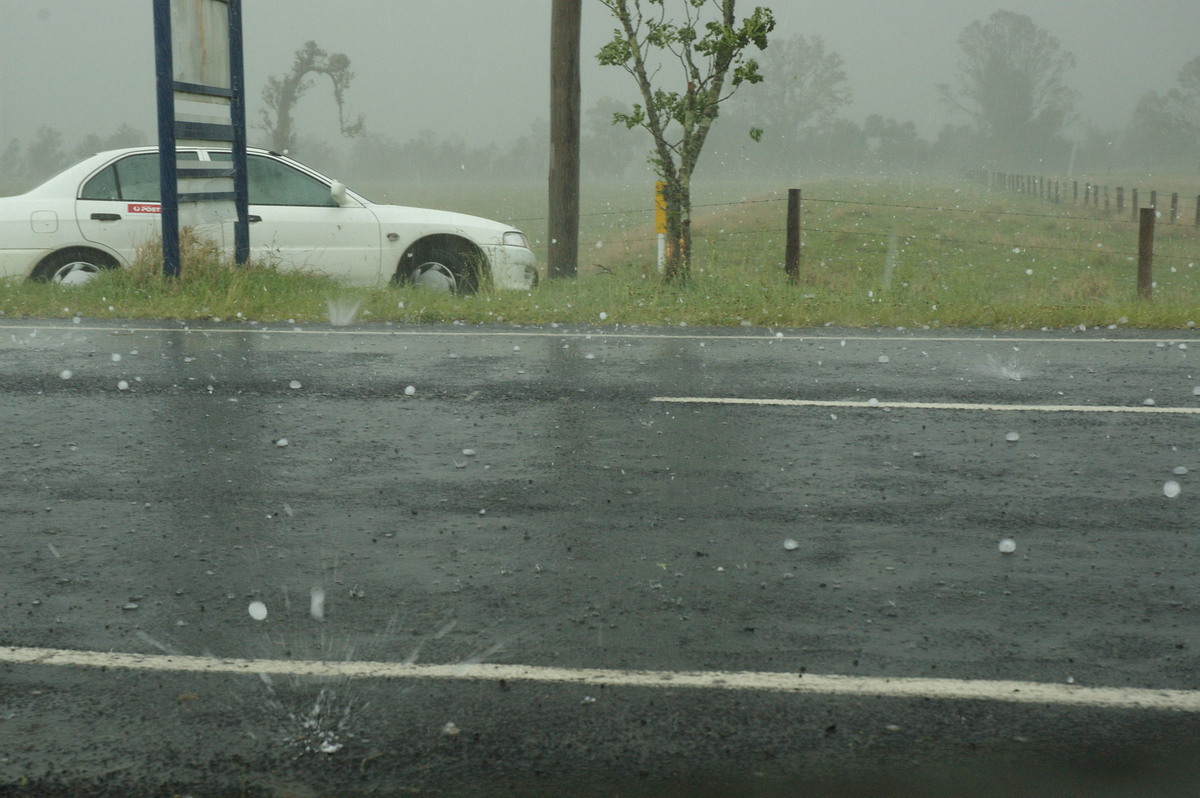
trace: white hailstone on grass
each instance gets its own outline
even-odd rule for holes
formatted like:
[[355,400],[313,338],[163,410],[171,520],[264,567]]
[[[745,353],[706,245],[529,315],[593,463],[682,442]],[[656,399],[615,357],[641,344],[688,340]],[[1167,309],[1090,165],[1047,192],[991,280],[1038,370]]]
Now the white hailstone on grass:
[[797,549],[799,546],[798,542],[793,538],[787,538],[783,543],[784,549],[790,551]]
[[415,395],[416,391],[415,386],[409,385],[405,388],[404,392],[406,396],[411,396]]
[[129,383],[125,380],[121,380],[117,383],[117,387],[119,391],[125,391],[129,389]]
[[288,446],[290,442],[288,438],[284,437],[278,439],[275,443],[277,447],[283,448]]
[[1004,538],[999,542],[998,547],[999,551],[1004,554],[1010,554],[1016,551],[1016,542],[1010,538]]
[[121,362],[122,356],[118,353],[112,353],[111,358],[112,362]]
[[602,321],[607,319],[607,315],[609,315],[605,312],[600,312],[599,315],[599,319]]
[[1176,480],[1169,480],[1163,484],[1163,494],[1169,498],[1174,498],[1180,495],[1181,491],[1181,486]]
[[59,377],[63,380],[70,380],[73,376],[73,372],[69,369],[64,369],[60,372]]
[[1005,440],[1009,442],[1015,442],[1019,441],[1020,437],[1019,433],[1015,432],[1010,432],[1005,435]]
[[1147,398],[1141,403],[1145,406],[1156,406],[1156,401],[1152,398]]
[[1176,475],[1186,475],[1189,471],[1188,467],[1182,466],[1177,466],[1172,469],[1172,473]]
[[323,589],[319,588],[312,588],[310,595],[310,616],[317,620],[323,620],[325,616],[324,608],[325,604],[325,593]]
[[248,610],[250,615],[254,620],[259,621],[265,620],[268,614],[268,610],[264,603],[258,601],[254,601],[249,605]]
[[297,380],[291,380],[288,386],[292,389],[300,389],[303,385]]
[[889,356],[885,355],[881,355],[878,359],[878,363],[885,364],[890,362]]

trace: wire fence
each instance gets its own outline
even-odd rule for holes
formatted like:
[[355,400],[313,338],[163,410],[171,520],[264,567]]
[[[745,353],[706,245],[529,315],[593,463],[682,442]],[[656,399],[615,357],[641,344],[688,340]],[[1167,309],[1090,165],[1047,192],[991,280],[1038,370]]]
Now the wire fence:
[[[1125,217],[1122,205],[1120,217],[1111,210],[1116,205],[1091,202],[1083,206],[1063,204],[1064,210],[1054,213],[1019,210],[847,199],[828,196],[803,196],[802,207],[885,209],[893,212],[955,214],[971,217],[978,223],[978,229],[997,228],[996,222],[1008,218],[1029,221],[1039,220],[1066,225],[1085,221],[1108,228],[1109,238],[1129,241],[1128,250],[1098,245],[1085,247],[1056,245],[1016,238],[1004,240],[960,237],[941,234],[928,235],[897,230],[865,230],[809,223],[802,226],[804,236],[839,236],[879,241],[884,246],[893,234],[906,242],[924,242],[949,246],[1006,248],[1016,252],[1041,252],[1095,256],[1098,247],[1112,256],[1134,258],[1139,257],[1138,234],[1139,220]],[[766,220],[751,229],[692,230],[692,238],[701,240],[731,237],[784,236],[788,231],[784,209],[787,196],[731,202],[698,203],[692,206],[694,212],[736,209],[751,206],[779,206],[778,226]],[[597,238],[597,245],[649,244],[657,240],[648,221],[653,218],[654,207],[597,211],[581,214],[581,220],[644,218],[646,223],[635,226],[634,232],[615,238]],[[1197,248],[1196,254],[1156,252],[1156,260],[1200,262],[1200,235],[1191,241]],[[1179,202],[1176,194],[1168,218],[1173,226],[1182,228]],[[1200,197],[1196,198],[1196,221],[1200,223]],[[997,180],[991,187],[1003,190],[1008,184]],[[540,222],[545,218],[514,219],[518,222]],[[1136,202],[1137,192],[1130,192],[1131,205]],[[1084,184],[1090,194],[1095,193],[1090,184]],[[1036,238],[1045,238],[1046,232],[1037,232]],[[809,242],[805,246],[810,250],[815,247]],[[1156,192],[1147,195],[1155,201]]]
[[[1127,212],[1131,213],[1130,223],[1137,223],[1140,208],[1147,207],[1160,211],[1158,215],[1174,226],[1189,217],[1186,207],[1189,197],[1181,197],[1181,192],[1172,192],[1166,205],[1166,211],[1162,212],[1159,205],[1159,191],[1152,189],[1142,192],[1139,187],[1129,187],[1128,195],[1130,202],[1126,203],[1126,186],[1111,187],[1097,182],[1073,179],[1068,181],[1041,176],[995,172],[987,173],[975,171],[969,174],[973,178],[986,184],[992,189],[1024,194],[1055,204],[1082,205],[1084,209],[1092,208],[1093,212],[1119,217]],[[1192,226],[1200,230],[1200,194],[1192,201]],[[1149,201],[1144,205],[1139,201],[1139,196]]]

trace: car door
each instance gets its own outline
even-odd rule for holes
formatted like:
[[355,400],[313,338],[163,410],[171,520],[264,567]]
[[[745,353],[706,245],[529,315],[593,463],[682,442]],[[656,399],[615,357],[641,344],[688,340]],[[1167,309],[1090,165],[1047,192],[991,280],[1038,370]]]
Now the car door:
[[[267,155],[249,154],[247,158],[251,247],[253,256],[262,258],[282,269],[300,269],[348,279],[362,283],[375,283],[381,279],[381,235],[379,222],[372,211],[350,196],[342,207],[334,200],[328,183],[283,161]],[[211,152],[209,157],[214,161],[229,160],[229,152]],[[224,237],[227,242],[234,241],[231,222]]]
[[[159,159],[156,151],[124,155],[94,174],[82,184],[76,202],[76,218],[83,237],[116,253],[127,262],[133,260],[139,248],[161,239],[161,216],[159,178]],[[178,160],[198,160],[198,152],[178,152]]]

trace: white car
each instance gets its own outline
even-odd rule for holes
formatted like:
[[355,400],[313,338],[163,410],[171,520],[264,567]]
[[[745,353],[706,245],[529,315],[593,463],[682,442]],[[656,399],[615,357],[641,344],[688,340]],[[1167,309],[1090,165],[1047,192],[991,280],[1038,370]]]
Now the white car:
[[[280,268],[326,274],[360,284],[409,283],[467,293],[487,284],[503,289],[528,289],[538,281],[535,259],[525,234],[505,224],[459,213],[373,203],[337,182],[278,153],[251,148],[247,154],[251,252]],[[101,271],[130,264],[138,248],[161,236],[158,148],[143,147],[109,151],[89,157],[21,196],[0,197],[0,277],[23,276],[36,281],[82,282]],[[228,168],[233,156],[227,148],[180,147],[178,161],[212,162]],[[199,226],[199,231],[233,251],[233,220]]]

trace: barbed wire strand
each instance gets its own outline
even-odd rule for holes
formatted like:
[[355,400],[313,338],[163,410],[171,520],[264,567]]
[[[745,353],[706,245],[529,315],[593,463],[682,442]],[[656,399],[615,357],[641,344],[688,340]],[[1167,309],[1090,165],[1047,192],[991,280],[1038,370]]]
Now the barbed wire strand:
[[[943,244],[953,244],[1010,249],[1017,248],[1023,251],[1051,251],[1090,255],[1102,254],[1119,257],[1136,258],[1138,253],[1098,247],[1089,249],[1040,245],[1026,245],[1007,242],[996,242],[929,236],[921,236],[898,234],[898,238],[908,241],[925,241]],[[693,238],[705,239],[720,236],[776,234],[786,234],[786,228],[772,228],[746,231],[730,231],[707,233],[694,233]],[[817,233],[831,235],[844,235],[868,238],[878,238],[881,234],[877,232],[856,231],[807,227],[805,233]],[[632,238],[628,239],[601,241],[597,243],[604,245],[613,245],[656,242],[656,238]],[[1195,262],[1200,261],[1200,257],[1155,253],[1155,259]]]
[[[1025,211],[1008,211],[992,209],[979,209],[944,206],[932,206],[897,203],[873,202],[805,196],[802,202],[810,203],[875,207],[994,216],[1009,216],[1057,220],[1074,220],[1131,225],[1139,224],[1138,220],[1065,213],[1059,214],[1036,213]],[[787,197],[777,197],[754,200],[743,200],[735,202],[705,203],[692,205],[693,209],[732,207],[744,205],[767,204],[786,202]],[[628,215],[651,214],[656,211],[653,207],[633,209],[589,212],[581,214],[581,218],[590,218],[611,215]],[[511,220],[515,222],[545,221],[547,217],[531,217]],[[1162,216],[1163,210],[1156,208]]]

